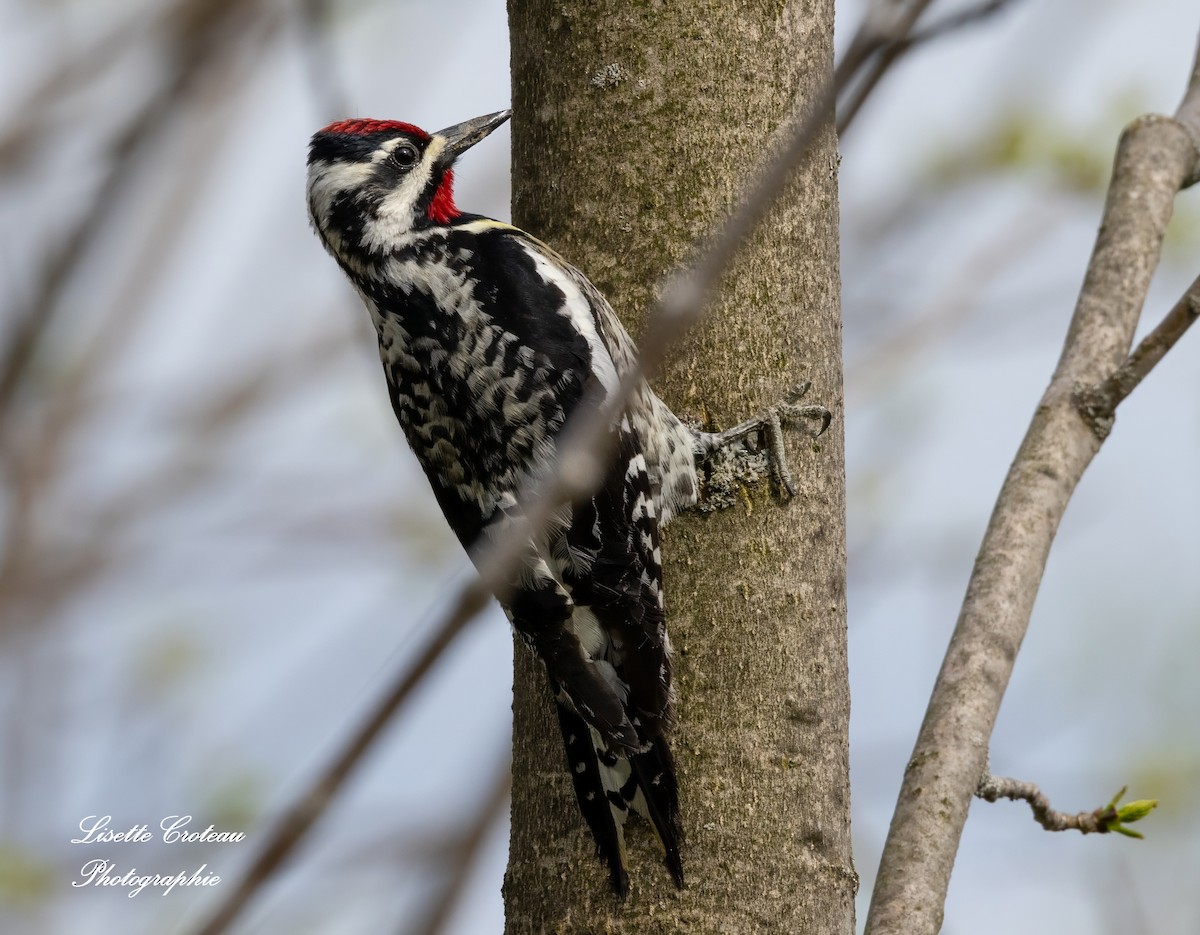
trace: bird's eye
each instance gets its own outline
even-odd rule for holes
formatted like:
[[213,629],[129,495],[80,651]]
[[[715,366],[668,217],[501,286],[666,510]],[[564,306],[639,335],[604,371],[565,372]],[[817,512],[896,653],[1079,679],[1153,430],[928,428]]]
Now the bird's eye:
[[392,158],[398,166],[405,169],[410,168],[415,165],[418,160],[418,154],[415,148],[407,144],[403,144],[396,147],[392,153]]

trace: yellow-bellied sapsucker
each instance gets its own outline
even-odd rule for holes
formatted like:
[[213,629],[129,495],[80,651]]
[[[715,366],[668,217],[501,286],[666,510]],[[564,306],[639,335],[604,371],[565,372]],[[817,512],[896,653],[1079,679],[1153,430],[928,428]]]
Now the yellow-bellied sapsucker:
[[[408,123],[358,119],[340,121],[313,135],[308,158],[308,208],[318,235],[361,295],[377,329],[380,353],[395,413],[451,527],[465,547],[503,527],[519,508],[515,494],[552,459],[556,437],[570,416],[610,394],[635,357],[632,342],[605,299],[583,275],[545,244],[515,227],[456,209],[451,168],[458,157],[510,117],[506,110],[430,134]],[[778,479],[791,486],[779,455],[779,415],[830,418],[824,409],[785,403],[725,433],[702,432],[685,425],[644,384],[612,428],[617,455],[592,499],[564,508],[551,528],[530,543],[525,563],[504,608],[516,631],[546,665],[576,795],[618,895],[628,892],[622,827],[630,808],[649,818],[661,839],[671,875],[682,886],[677,783],[668,741],[674,697],[670,643],[665,626],[658,527],[698,499],[697,465],[721,448],[767,433]]]

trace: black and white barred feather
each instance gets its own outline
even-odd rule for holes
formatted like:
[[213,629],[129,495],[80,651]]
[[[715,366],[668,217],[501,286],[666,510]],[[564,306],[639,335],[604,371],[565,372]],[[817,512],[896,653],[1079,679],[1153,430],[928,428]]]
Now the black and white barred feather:
[[[633,359],[633,344],[607,302],[586,278],[548,246],[513,226],[458,211],[453,202],[451,167],[456,157],[508,118],[504,112],[431,134],[397,121],[350,120],[334,124],[313,136],[308,160],[308,204],[316,232],[359,292],[376,326],[381,358],[394,411],[451,527],[466,548],[499,531],[519,508],[515,493],[550,462],[559,430],[576,411],[606,397]],[[665,628],[659,526],[696,500],[700,440],[644,384],[612,430],[617,454],[593,498],[564,509],[553,527],[530,543],[522,571],[504,608],[517,633],[544,663],[553,691],[576,797],[619,895],[628,891],[622,827],[630,809],[648,818],[661,838],[671,876],[682,886],[678,793],[668,740],[674,699],[670,642]]]

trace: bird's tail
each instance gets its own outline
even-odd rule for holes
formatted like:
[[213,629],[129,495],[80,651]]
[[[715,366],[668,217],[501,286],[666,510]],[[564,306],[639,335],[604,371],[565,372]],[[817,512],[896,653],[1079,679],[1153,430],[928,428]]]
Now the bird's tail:
[[665,736],[661,734],[653,738],[646,751],[629,754],[613,752],[582,717],[562,704],[556,704],[570,772],[579,806],[595,840],[598,854],[608,866],[613,891],[623,899],[628,893],[623,826],[630,810],[636,811],[652,823],[664,848],[666,864],[677,886],[683,887],[683,874],[680,853],[681,834],[679,824],[678,790],[673,761]]

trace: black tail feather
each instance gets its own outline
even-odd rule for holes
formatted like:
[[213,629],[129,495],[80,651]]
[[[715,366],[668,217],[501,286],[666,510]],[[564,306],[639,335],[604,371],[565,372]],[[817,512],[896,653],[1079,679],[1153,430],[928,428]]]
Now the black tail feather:
[[599,855],[608,866],[612,888],[619,898],[624,899],[628,895],[629,884],[623,858],[623,841],[602,781],[591,732],[585,720],[562,704],[555,704],[567,756],[567,763],[580,809],[591,831]]
[[631,755],[630,760],[633,774],[645,798],[647,811],[663,844],[665,852],[665,862],[677,887],[684,887],[684,878],[680,850],[682,836],[679,821],[678,789],[673,759],[665,736],[661,735],[654,738],[650,749],[644,753]]
[[629,774],[620,789],[608,789],[601,773],[601,758],[607,767],[610,785],[614,773],[622,772],[619,763],[627,757],[606,751],[597,754],[594,736],[585,719],[563,704],[555,704],[567,755],[568,767],[580,809],[591,831],[598,854],[608,867],[613,890],[622,900],[628,894],[629,884],[624,859],[624,843],[621,822],[640,791],[645,804],[645,810],[664,847],[666,865],[676,885],[684,886],[679,818],[678,791],[673,760],[665,736],[657,735],[648,751],[628,756]]

